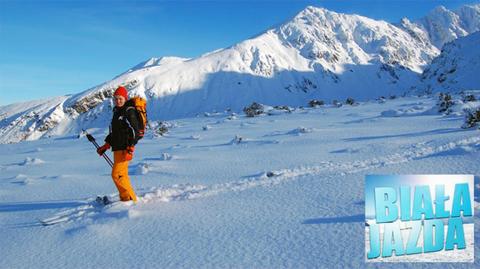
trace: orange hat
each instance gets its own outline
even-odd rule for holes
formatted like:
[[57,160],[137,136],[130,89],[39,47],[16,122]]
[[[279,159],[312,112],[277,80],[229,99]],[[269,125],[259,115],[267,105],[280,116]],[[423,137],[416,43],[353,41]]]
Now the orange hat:
[[117,95],[122,96],[126,99],[124,100],[128,100],[128,93],[125,87],[121,86],[119,86],[114,93],[114,96],[118,96]]

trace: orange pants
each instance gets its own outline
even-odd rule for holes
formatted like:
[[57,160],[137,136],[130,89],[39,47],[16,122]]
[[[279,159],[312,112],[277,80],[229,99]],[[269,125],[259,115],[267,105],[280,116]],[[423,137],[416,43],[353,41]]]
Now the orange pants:
[[136,195],[132,187],[128,174],[128,162],[125,158],[125,151],[123,150],[113,151],[114,155],[114,162],[111,175],[114,182],[119,192],[120,200],[123,201],[128,201],[130,200],[137,201]]

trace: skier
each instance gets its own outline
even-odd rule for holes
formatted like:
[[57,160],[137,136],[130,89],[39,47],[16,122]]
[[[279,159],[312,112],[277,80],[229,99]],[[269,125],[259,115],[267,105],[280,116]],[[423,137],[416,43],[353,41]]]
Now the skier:
[[123,201],[132,201],[136,202],[137,198],[130,181],[128,174],[128,162],[133,159],[134,148],[139,138],[139,120],[135,108],[124,104],[128,101],[128,92],[123,86],[119,86],[114,93],[114,100],[115,106],[113,110],[113,116],[110,127],[110,132],[105,139],[105,144],[97,149],[97,153],[101,156],[111,147],[114,155],[114,162],[111,175],[114,182],[119,192],[120,200]]

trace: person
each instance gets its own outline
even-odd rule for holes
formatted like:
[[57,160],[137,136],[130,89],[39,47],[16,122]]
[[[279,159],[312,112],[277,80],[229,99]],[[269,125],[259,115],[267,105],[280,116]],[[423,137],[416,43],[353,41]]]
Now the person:
[[135,108],[124,104],[128,101],[128,93],[125,87],[121,86],[116,89],[113,96],[115,105],[113,109],[113,116],[110,127],[110,131],[105,140],[105,144],[98,148],[97,152],[101,157],[108,149],[112,148],[114,158],[114,162],[111,175],[114,183],[118,189],[119,195],[121,201],[137,201],[137,197],[132,187],[128,173],[128,163],[132,160],[135,147],[139,137],[139,120]]

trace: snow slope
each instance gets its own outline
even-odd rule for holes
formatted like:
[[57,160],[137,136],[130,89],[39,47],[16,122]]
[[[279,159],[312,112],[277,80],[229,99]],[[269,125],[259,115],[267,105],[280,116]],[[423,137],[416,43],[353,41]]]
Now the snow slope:
[[[226,48],[214,51],[193,59],[174,57],[152,58],[135,66],[111,80],[80,93],[62,98],[45,111],[32,111],[38,115],[36,119],[31,118],[25,119],[32,108],[11,112],[9,107],[0,107],[0,133],[0,143],[9,143],[61,134],[76,134],[83,128],[99,128],[109,121],[112,103],[109,98],[117,85],[124,85],[130,90],[130,94],[147,98],[149,116],[154,120],[188,117],[205,112],[232,110],[237,112],[253,101],[275,105],[306,105],[310,99],[344,100],[348,97],[363,100],[392,95],[401,95],[419,82],[419,75],[425,67],[440,52],[429,40],[431,34],[423,24],[404,20],[398,25],[371,19],[362,16],[338,13],[321,8],[309,6],[290,20],[257,36]],[[478,5],[463,7],[456,20],[466,33],[476,30],[480,19],[477,15]],[[24,120],[25,124],[19,127],[12,127],[11,123]],[[55,119],[51,119],[48,111],[57,110]],[[437,25],[434,18],[428,20],[433,25]]]
[[[364,102],[354,106],[308,108],[252,118],[223,112],[171,121],[171,131],[164,137],[155,137],[151,132],[138,144],[130,169],[132,182],[141,199],[137,205],[118,204],[100,211],[88,207],[88,202],[98,194],[115,196],[116,191],[111,181],[109,168],[86,138],[67,135],[20,143],[0,145],[0,236],[1,268],[294,268],[386,268],[409,267],[409,264],[365,264],[364,229],[364,179],[366,174],[480,174],[480,134],[478,129],[461,129],[463,118],[460,107],[448,115],[438,114],[435,95]],[[476,264],[460,263],[417,263],[414,268],[473,268],[479,266],[478,253],[480,246],[475,244]],[[37,220],[59,215],[67,216],[69,221],[57,225],[42,227]],[[479,197],[475,196],[475,241],[479,240]],[[97,129],[94,134],[100,141],[105,135],[106,129]],[[480,185],[476,177],[476,193]]]
[[479,49],[480,41],[480,31],[456,40],[446,44],[443,48],[441,53],[438,57],[434,59],[430,66],[426,69],[422,75],[423,88],[429,91],[466,91],[480,88],[480,80],[479,76],[480,64],[480,53]]

